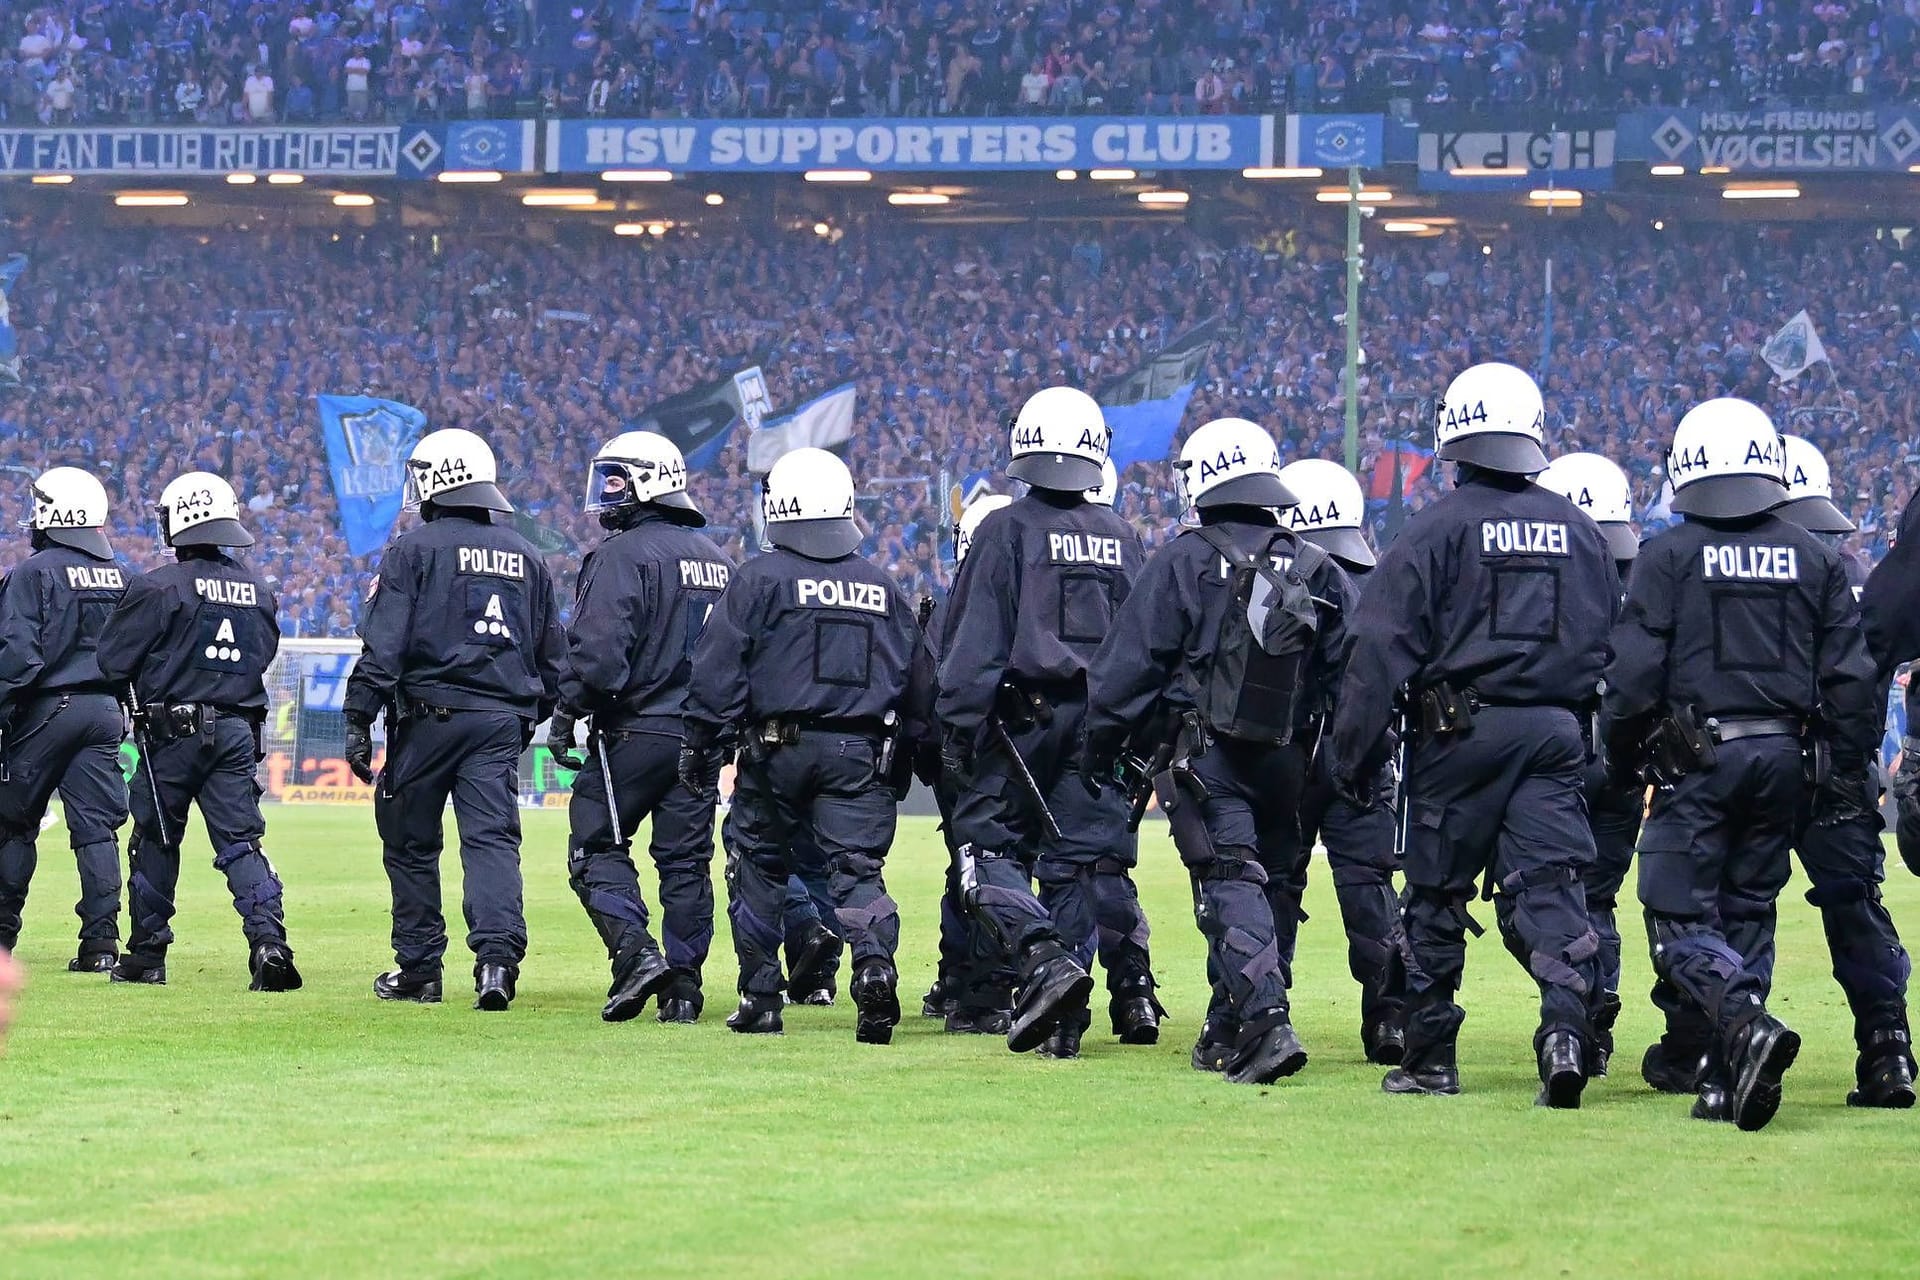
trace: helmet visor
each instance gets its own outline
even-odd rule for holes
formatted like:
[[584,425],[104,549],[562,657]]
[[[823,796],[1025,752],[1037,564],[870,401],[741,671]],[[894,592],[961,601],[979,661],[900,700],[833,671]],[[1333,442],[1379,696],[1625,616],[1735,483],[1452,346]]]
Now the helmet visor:
[[629,505],[635,502],[634,490],[626,464],[618,461],[601,459],[591,463],[583,509],[590,514]]

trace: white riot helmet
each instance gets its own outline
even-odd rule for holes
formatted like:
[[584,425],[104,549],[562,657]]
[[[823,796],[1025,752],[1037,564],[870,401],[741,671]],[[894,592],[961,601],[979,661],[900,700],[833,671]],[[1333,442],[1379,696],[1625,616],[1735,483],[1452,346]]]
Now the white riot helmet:
[[44,534],[49,541],[78,550],[99,559],[112,559],[112,551],[103,531],[108,516],[108,498],[102,483],[91,474],[73,467],[55,467],[41,474],[31,485],[33,504],[30,517],[20,522],[22,527]]
[[1087,492],[1088,500],[1095,504],[1111,508],[1115,506],[1117,496],[1118,478],[1117,471],[1111,459],[1107,458],[1101,462],[1102,474],[1101,483],[1096,487],[1089,488]]
[[1361,532],[1365,506],[1359,482],[1343,465],[1323,459],[1304,459],[1289,464],[1279,472],[1280,481],[1297,497],[1297,504],[1285,510],[1280,521],[1290,531],[1325,550],[1348,566],[1364,569],[1374,567],[1377,558]]
[[955,527],[955,564],[956,568],[966,559],[975,535],[980,526],[990,514],[1011,505],[1012,499],[1006,495],[986,494],[965,507]]
[[207,472],[190,472],[175,479],[163,488],[157,508],[164,542],[171,547],[208,545],[226,547],[253,546],[254,538],[240,522],[240,507],[235,491],[225,479]]
[[1506,363],[1490,362],[1472,366],[1454,378],[1436,409],[1436,454],[1442,459],[1518,475],[1535,475],[1549,465],[1543,447],[1543,399],[1537,386],[1527,372]]
[[1182,446],[1176,466],[1179,488],[1184,505],[1190,508],[1241,505],[1279,509],[1293,506],[1298,500],[1281,480],[1278,448],[1270,435],[1255,423],[1235,417],[1210,421],[1194,431]]
[[1555,458],[1535,482],[1540,486],[1566,497],[1600,526],[1615,561],[1628,561],[1637,558],[1640,542],[1634,526],[1630,485],[1624,472],[1608,458],[1594,453],[1574,453]]
[[1673,512],[1713,519],[1736,519],[1765,512],[1781,504],[1787,497],[1782,440],[1766,413],[1748,401],[1725,397],[1709,400],[1689,410],[1678,423],[1666,463],[1674,493],[1669,506]]
[[1028,399],[1010,425],[1011,460],[1006,470],[1007,475],[1037,488],[1066,492],[1084,492],[1101,484],[1101,465],[1108,457],[1110,435],[1098,404],[1086,393],[1071,387],[1044,388]]
[[668,438],[653,432],[636,431],[619,434],[605,444],[591,462],[584,508],[588,514],[644,504],[654,505],[672,522],[690,527],[704,527],[707,519],[686,494],[686,465],[680,449]]
[[476,433],[458,428],[444,428],[426,434],[414,446],[407,462],[403,493],[403,507],[413,511],[430,501],[438,505],[473,507],[509,514],[513,509],[497,486],[497,465],[490,447]]
[[1800,437],[1784,436],[1787,501],[1775,510],[1777,514],[1814,532],[1839,534],[1855,531],[1856,525],[1833,502],[1830,468],[1821,451],[1810,442]]
[[835,560],[850,554],[859,546],[862,535],[854,519],[854,486],[850,472],[840,457],[820,448],[800,448],[782,455],[766,476],[763,499],[766,536],[772,544],[817,560]]

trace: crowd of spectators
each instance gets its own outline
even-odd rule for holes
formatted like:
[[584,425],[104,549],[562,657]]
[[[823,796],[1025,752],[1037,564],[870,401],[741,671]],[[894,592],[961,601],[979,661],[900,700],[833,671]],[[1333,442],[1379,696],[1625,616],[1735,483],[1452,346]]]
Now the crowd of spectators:
[[[1338,247],[1295,234],[1222,242],[1163,226],[1023,232],[854,227],[827,239],[804,230],[621,239],[582,225],[551,245],[500,234],[132,233],[50,223],[14,227],[34,257],[11,296],[27,383],[0,396],[0,513],[26,513],[28,474],[64,462],[96,469],[115,500],[113,539],[132,564],[156,563],[151,504],[169,477],[193,466],[229,474],[247,506],[291,636],[351,633],[372,563],[350,557],[339,533],[313,396],[326,392],[372,394],[420,405],[434,426],[469,426],[494,443],[509,495],[540,524],[586,547],[599,532],[579,510],[587,458],[658,400],[761,358],[776,410],[849,380],[857,385],[857,432],[846,453],[862,486],[869,551],[914,592],[945,586],[950,492],[982,474],[999,486],[1007,415],[1031,390],[1060,380],[1099,390],[1201,320],[1224,322],[1183,425],[1233,413],[1268,424],[1289,456],[1341,456],[1344,272]],[[1856,228],[1806,226],[1735,238],[1714,227],[1660,232],[1588,218],[1578,232],[1499,239],[1375,237],[1368,247],[1361,404],[1363,476],[1389,439],[1432,443],[1427,401],[1466,363],[1494,357],[1541,369],[1544,253],[1554,252],[1554,340],[1545,377],[1551,450],[1602,450],[1629,469],[1642,513],[1658,508],[1663,450],[1679,413],[1710,394],[1746,394],[1830,452],[1841,503],[1862,525],[1855,547],[1877,557],[1913,490],[1920,397],[1920,246]],[[693,477],[693,490],[736,555],[748,550],[755,493],[738,427],[714,468]],[[1153,543],[1168,537],[1179,515],[1169,466],[1155,461],[1125,475],[1119,507]],[[1833,358],[1783,386],[1757,355],[1766,336],[1804,305]],[[1411,487],[1406,506],[1418,509],[1446,480],[1436,466]],[[572,553],[552,561],[570,592]],[[1849,281],[1838,299],[1811,281]]]
[[0,113],[11,123],[327,121],[523,115],[692,116],[962,115],[1077,111],[1115,113],[1493,108],[1529,104],[1571,111],[1685,105],[1920,101],[1920,0],[1445,0],[251,0],[0,0]]

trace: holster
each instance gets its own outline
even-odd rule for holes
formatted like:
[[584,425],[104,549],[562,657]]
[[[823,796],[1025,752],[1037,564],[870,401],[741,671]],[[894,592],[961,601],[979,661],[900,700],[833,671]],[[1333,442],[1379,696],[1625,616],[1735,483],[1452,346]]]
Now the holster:
[[1050,724],[1053,718],[1053,709],[1043,696],[1036,692],[1024,690],[1010,683],[1003,683],[997,688],[994,704],[995,713],[1010,732],[1021,732],[1031,728]]
[[1711,770],[1718,763],[1714,740],[1696,707],[1675,708],[1657,723],[1647,737],[1644,750],[1647,780],[1657,786],[1670,787],[1690,774]]
[[1191,769],[1183,761],[1164,769],[1152,779],[1152,788],[1184,861],[1191,866],[1212,862],[1215,848],[1200,808],[1207,794],[1205,785]]
[[183,703],[173,704],[156,702],[144,704],[137,712],[135,719],[150,742],[168,742],[211,734],[213,719],[210,709],[200,704]]
[[1419,692],[1416,706],[1418,729],[1422,736],[1429,737],[1468,732],[1472,726],[1473,710],[1471,700],[1465,692],[1454,689],[1448,682],[1442,681],[1425,687]]

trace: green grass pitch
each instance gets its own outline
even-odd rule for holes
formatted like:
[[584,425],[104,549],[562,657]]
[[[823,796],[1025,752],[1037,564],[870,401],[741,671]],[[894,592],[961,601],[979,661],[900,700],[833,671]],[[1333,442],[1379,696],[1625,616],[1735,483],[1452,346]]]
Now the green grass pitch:
[[[1913,1275],[1920,1271],[1920,1113],[1863,1113],[1843,1107],[1853,1061],[1846,1010],[1829,977],[1817,919],[1793,886],[1783,898],[1777,1010],[1808,1039],[1778,1120],[1758,1136],[1687,1120],[1687,1100],[1654,1095],[1637,1078],[1638,1051],[1655,1032],[1644,949],[1630,940],[1619,1070],[1574,1115],[1533,1109],[1531,986],[1490,935],[1470,948],[1460,1098],[1389,1099],[1358,1051],[1354,990],[1324,865],[1317,863],[1296,978],[1295,1017],[1313,1060],[1302,1074],[1267,1090],[1229,1086],[1186,1065],[1202,997],[1202,954],[1183,877],[1162,830],[1145,839],[1141,880],[1171,1019],[1157,1048],[1120,1048],[1106,1035],[1102,994],[1085,1058],[1072,1064],[1013,1058],[996,1039],[948,1037],[914,1013],[931,974],[941,853],[930,822],[906,820],[888,872],[903,914],[902,987],[910,1017],[889,1048],[855,1044],[850,1007],[790,1010],[784,1038],[742,1041],[724,1030],[734,970],[723,931],[709,973],[709,1014],[696,1028],[598,1022],[607,973],[597,940],[565,883],[563,819],[529,814],[525,860],[532,947],[513,1012],[486,1016],[469,1010],[454,871],[448,1004],[435,1008],[379,1004],[367,984],[388,963],[386,890],[368,812],[276,808],[267,843],[283,875],[306,991],[282,996],[248,994],[239,927],[198,832],[189,845],[168,988],[128,988],[68,973],[75,880],[61,830],[48,832],[21,953],[31,973],[22,1019],[0,1067],[0,1277],[28,1277],[875,1276],[1614,1276]],[[1920,889],[1896,864],[1888,893],[1896,916],[1920,932]]]

